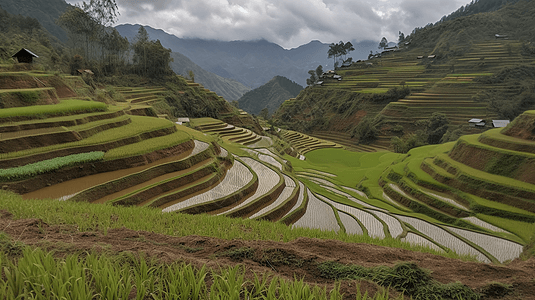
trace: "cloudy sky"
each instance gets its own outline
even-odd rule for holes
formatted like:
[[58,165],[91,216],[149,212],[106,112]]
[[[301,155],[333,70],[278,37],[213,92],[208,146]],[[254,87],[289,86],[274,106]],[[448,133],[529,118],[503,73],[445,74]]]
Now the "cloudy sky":
[[[117,24],[129,23],[146,25],[163,30],[176,36],[208,39],[231,40],[246,40],[265,39],[287,48],[293,48],[316,39],[326,43],[342,41],[380,40],[384,36],[390,41],[397,41],[399,31],[409,34],[415,27],[422,27],[429,23],[433,23],[471,1],[469,0],[116,0],[120,14]],[[67,0],[67,2],[74,4],[81,0]]]

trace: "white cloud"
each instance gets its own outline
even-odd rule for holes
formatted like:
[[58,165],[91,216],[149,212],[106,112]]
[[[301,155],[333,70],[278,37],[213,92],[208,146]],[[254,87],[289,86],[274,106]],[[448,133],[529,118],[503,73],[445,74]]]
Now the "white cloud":
[[[469,0],[300,0],[199,0],[192,1],[177,0],[117,0],[120,14],[118,24],[126,23],[147,25],[164,30],[180,37],[189,37],[224,40],[244,40],[265,39],[287,48],[296,47],[312,40],[319,40],[327,43],[351,40],[379,40],[383,36],[392,41],[397,41],[398,30],[408,34],[416,27],[421,27],[437,21],[443,16],[470,2]],[[80,0],[66,0],[70,3],[76,3]]]

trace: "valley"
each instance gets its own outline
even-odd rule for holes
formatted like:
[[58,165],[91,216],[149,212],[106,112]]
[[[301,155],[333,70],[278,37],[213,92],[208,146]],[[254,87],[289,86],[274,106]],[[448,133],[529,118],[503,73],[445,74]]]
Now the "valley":
[[[141,46],[150,47],[170,64],[171,53],[139,29],[132,62],[107,56],[101,62],[89,62],[98,69],[77,69],[70,74],[52,68],[71,67],[75,59],[58,63],[47,57],[32,64],[0,57],[0,292],[5,298],[202,299],[534,299],[535,281],[535,106],[533,90],[535,59],[524,36],[500,39],[485,32],[459,49],[442,41],[450,32],[443,26],[481,19],[477,13],[413,32],[411,41],[397,49],[335,70],[304,89],[284,77],[274,78],[264,88],[271,93],[284,84],[293,94],[270,95],[288,97],[274,113],[258,117],[234,105],[193,78],[174,74],[167,66],[142,56]],[[491,19],[533,9],[531,4],[520,1],[488,15]],[[492,120],[509,120],[505,127],[491,128]],[[241,103],[261,109],[252,97]],[[425,37],[434,37],[440,41],[430,48]],[[113,59],[117,62],[115,73],[108,70]],[[50,57],[61,50],[49,48]],[[479,120],[471,127],[469,119]]]

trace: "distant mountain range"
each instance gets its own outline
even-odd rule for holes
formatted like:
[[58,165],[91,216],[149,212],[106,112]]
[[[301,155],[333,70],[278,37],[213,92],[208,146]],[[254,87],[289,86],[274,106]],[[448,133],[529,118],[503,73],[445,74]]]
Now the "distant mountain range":
[[[204,69],[220,76],[236,80],[251,88],[259,87],[278,75],[284,76],[291,80],[304,85],[309,76],[307,72],[321,64],[325,70],[332,69],[334,60],[328,58],[327,52],[329,48],[329,44],[313,41],[294,49],[285,49],[278,45],[265,40],[249,41],[233,41],[229,42],[212,40],[190,39],[179,38],[160,29],[155,29],[148,26],[144,26],[152,39],[158,39],[164,47],[169,48],[174,52],[178,52],[188,57],[195,63]],[[354,44],[355,50],[348,55],[355,60],[367,58],[370,50],[377,50],[378,41],[366,41]],[[132,38],[136,35],[140,25],[125,24],[116,26],[121,35]]]
[[260,115],[261,109],[268,108],[270,114],[274,113],[284,101],[297,96],[303,88],[302,86],[282,76],[276,76],[265,84],[244,94],[238,101],[240,108],[252,114]]

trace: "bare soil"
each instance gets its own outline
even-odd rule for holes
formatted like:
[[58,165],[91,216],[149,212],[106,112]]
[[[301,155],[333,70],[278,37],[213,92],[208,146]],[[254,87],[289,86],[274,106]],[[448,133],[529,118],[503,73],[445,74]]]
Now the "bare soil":
[[[334,281],[321,277],[316,264],[326,261],[335,261],[346,264],[355,264],[369,267],[382,265],[392,266],[399,262],[413,262],[423,268],[431,270],[432,277],[441,283],[460,282],[478,291],[487,291],[481,299],[535,299],[535,258],[524,261],[518,259],[506,265],[498,265],[468,262],[399,249],[363,244],[344,243],[339,241],[302,238],[289,242],[226,240],[200,236],[175,237],[142,231],[135,231],[123,228],[109,230],[105,236],[102,232],[79,232],[75,226],[51,226],[38,219],[27,219],[13,220],[10,212],[0,211],[0,228],[14,240],[33,246],[54,250],[58,256],[66,255],[75,251],[86,251],[95,250],[113,254],[128,251],[136,253],[141,252],[165,262],[183,261],[199,267],[205,263],[208,267],[231,266],[238,264],[245,266],[250,277],[254,272],[275,274],[290,279],[303,277],[306,282],[332,288]],[[342,281],[341,290],[345,295],[344,299],[355,299],[357,280]],[[222,256],[226,251],[245,247],[254,249],[254,254],[252,258]],[[496,282],[510,284],[514,293],[499,297],[491,284]],[[381,289],[374,282],[358,281],[361,286],[361,292],[367,291],[372,294]]]

